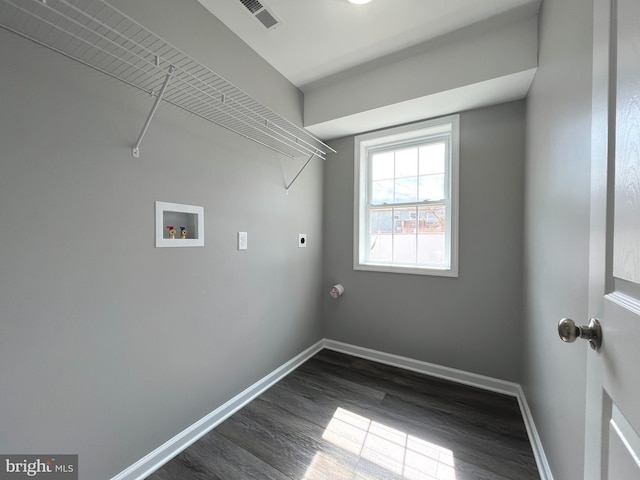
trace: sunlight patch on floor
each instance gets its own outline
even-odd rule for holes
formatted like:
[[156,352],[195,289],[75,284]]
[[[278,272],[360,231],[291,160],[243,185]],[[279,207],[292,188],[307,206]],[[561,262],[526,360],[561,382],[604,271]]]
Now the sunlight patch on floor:
[[[453,451],[371,420],[342,408],[338,408],[321,438],[360,458],[355,474],[363,463],[369,462],[401,478],[412,480],[456,480]],[[305,475],[304,480],[353,478],[352,473],[329,454],[319,451],[315,456]],[[369,479],[369,475],[363,472],[362,476]]]
[[315,455],[302,480],[353,480],[354,476],[352,471],[341,464],[340,460],[329,454],[322,452],[317,452]]

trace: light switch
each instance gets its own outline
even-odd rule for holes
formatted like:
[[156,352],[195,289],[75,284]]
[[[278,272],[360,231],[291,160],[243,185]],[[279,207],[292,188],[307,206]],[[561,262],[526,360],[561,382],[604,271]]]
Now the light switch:
[[306,234],[299,234],[298,246],[301,248],[306,248],[307,244],[307,238]]
[[247,232],[238,232],[238,250],[247,250],[248,248],[248,236]]

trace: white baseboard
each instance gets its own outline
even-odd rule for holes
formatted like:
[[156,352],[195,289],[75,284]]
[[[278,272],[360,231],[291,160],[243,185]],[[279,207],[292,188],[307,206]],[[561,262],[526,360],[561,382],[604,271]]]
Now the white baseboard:
[[384,364],[447,380],[454,382],[516,397],[520,408],[536,462],[541,480],[553,480],[552,474],[522,388],[519,384],[472,373],[400,356],[327,339],[323,339],[324,348]]
[[234,397],[218,408],[184,430],[110,480],[142,480],[174,457],[261,394],[317,353],[323,348],[323,341],[319,341]]
[[554,480],[546,455],[545,455],[541,440],[537,430],[523,390],[519,384],[517,397],[518,401],[525,425],[531,444],[533,452],[541,478],[541,480]]
[[326,339],[322,342],[325,348],[388,365],[423,374],[448,380],[463,384],[513,396],[517,396],[519,386],[518,384],[442,366],[421,361],[344,343]]
[[517,398],[531,444],[535,460],[542,480],[554,480],[523,391],[519,384],[433,364],[413,359],[327,339],[323,339],[284,364],[203,418],[184,430],[125,470],[110,480],[142,480],[254,399],[324,348],[400,368],[503,394],[509,395]]

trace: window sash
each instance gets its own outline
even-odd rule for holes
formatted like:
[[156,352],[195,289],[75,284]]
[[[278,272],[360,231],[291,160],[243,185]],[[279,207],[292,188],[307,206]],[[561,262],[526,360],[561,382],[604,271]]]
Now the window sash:
[[[451,244],[452,226],[451,203],[448,199],[439,201],[419,202],[397,204],[371,205],[367,205],[365,209],[364,241],[362,247],[365,251],[364,260],[366,264],[382,266],[386,265],[438,269],[447,269],[451,268]],[[419,262],[417,257],[419,256],[418,247],[416,247],[416,260],[413,262],[393,261],[393,255],[391,261],[378,261],[371,258],[371,248],[374,233],[371,230],[371,223],[372,213],[376,211],[391,210],[392,212],[397,208],[405,209],[415,207],[417,212],[421,206],[440,205],[444,206],[445,214],[444,234],[445,236],[444,242],[445,248],[444,256],[445,262],[441,263],[427,262]],[[392,225],[391,232],[383,232],[384,235],[390,235],[392,239],[392,253],[394,250],[394,245],[395,237],[398,233],[396,230],[396,220],[394,215],[391,219]],[[422,234],[427,234],[431,232],[420,232],[420,218],[416,214],[415,221],[415,231],[411,234],[417,238]]]
[[[442,134],[420,138],[410,142],[400,142],[395,144],[391,147],[386,146],[367,148],[367,159],[366,172],[367,176],[366,183],[366,199],[365,201],[367,206],[380,206],[384,205],[393,206],[410,206],[416,203],[422,203],[437,202],[445,200],[450,201],[451,181],[451,134],[441,135]],[[443,199],[439,199],[411,202],[398,202],[372,203],[371,200],[373,196],[373,170],[372,163],[374,154],[393,152],[413,147],[419,148],[425,146],[433,145],[440,143],[444,143],[445,147],[444,158],[445,156],[444,183]],[[394,181],[398,178],[394,176]],[[419,170],[417,177],[419,179]]]

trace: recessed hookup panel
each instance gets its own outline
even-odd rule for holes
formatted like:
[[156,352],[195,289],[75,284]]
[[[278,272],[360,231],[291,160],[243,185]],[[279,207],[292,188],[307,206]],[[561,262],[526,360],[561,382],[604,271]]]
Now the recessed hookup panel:
[[156,201],[155,206],[156,213],[155,244],[156,247],[195,247],[204,246],[204,207],[198,206]]

